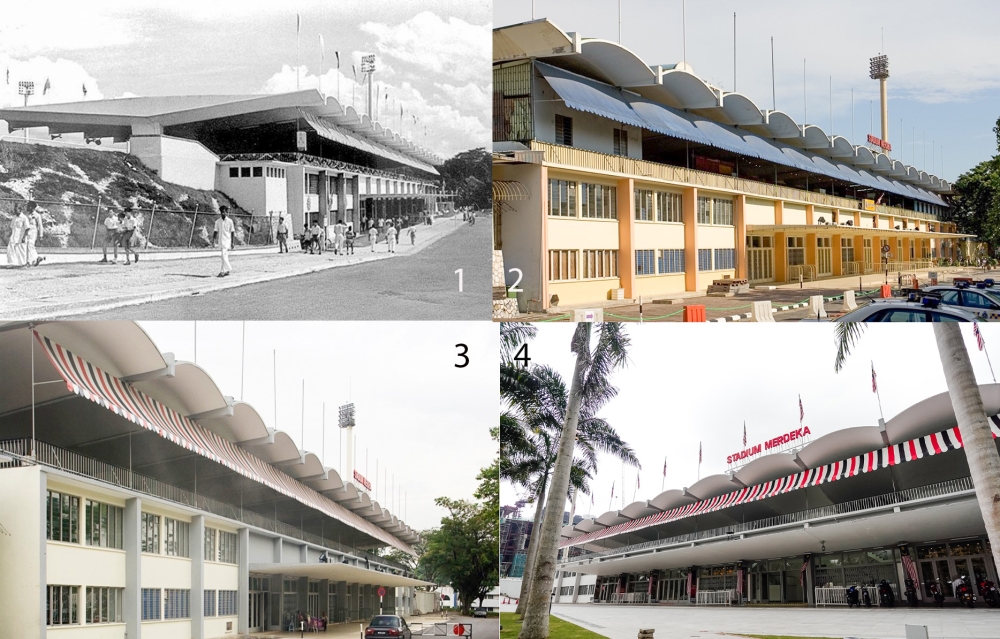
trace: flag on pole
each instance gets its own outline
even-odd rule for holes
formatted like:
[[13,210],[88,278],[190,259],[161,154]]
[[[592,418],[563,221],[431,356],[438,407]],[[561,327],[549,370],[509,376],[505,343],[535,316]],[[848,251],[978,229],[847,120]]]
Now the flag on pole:
[[6,70],[6,82],[9,86],[10,83],[9,75],[10,76],[9,66]]
[[637,489],[639,489],[641,487],[640,482],[640,478],[638,472],[637,475]]
[[614,493],[614,482],[613,482],[611,490],[611,498],[613,501]]
[[667,459],[666,456],[664,460],[663,471],[663,477],[665,477],[667,468]]
[[806,577],[805,573],[808,566],[808,559],[804,560],[804,561],[800,570],[800,586],[805,586],[806,581]]
[[703,443],[699,442],[699,458],[698,460],[700,464],[702,461],[702,444]]
[[873,362],[872,364],[871,372],[872,380],[872,389],[873,393],[877,393],[877,382],[876,373],[874,369]]
[[43,94],[44,96],[47,92],[47,91],[51,89],[50,81],[47,77],[43,88]]
[[801,398],[801,395],[799,395],[799,399],[800,419],[800,425],[804,418],[804,410]]
[[82,84],[82,92],[85,99],[87,95],[87,89],[85,84]]
[[404,106],[400,105],[400,117],[404,116],[403,115],[403,107]]
[[352,71],[356,82],[357,78],[357,74],[356,65],[352,64]]
[[325,62],[325,45],[324,40],[322,34],[319,34],[319,41],[321,52],[321,64]]
[[973,331],[976,338],[979,350],[982,351],[985,345],[984,340],[979,328],[978,322],[974,322],[974,327]]
[[339,70],[340,68],[340,62],[339,51],[335,51],[336,62],[337,66],[336,68]]
[[301,19],[300,14],[296,14],[297,24],[296,30],[297,36],[300,32],[301,26]]
[[747,444],[747,438],[746,425],[744,421],[743,438],[743,445],[746,446]]

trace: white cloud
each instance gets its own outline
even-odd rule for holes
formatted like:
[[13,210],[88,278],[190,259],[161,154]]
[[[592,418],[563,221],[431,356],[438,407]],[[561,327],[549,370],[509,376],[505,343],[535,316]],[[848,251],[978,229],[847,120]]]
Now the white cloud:
[[[25,61],[0,55],[0,107],[23,106],[25,100],[18,92],[18,84],[21,80],[34,82],[35,94],[29,98],[28,105],[34,105],[102,99],[103,95],[96,81],[79,63],[61,58],[54,60],[40,56]],[[50,89],[43,94],[46,80],[50,81]],[[84,85],[88,91],[85,99],[83,94]],[[7,77],[9,71],[9,82]]]
[[430,11],[425,11],[398,25],[368,22],[362,24],[359,29],[377,38],[376,48],[379,53],[449,77],[455,82],[488,81],[491,56],[491,29],[489,24],[475,25],[453,17],[446,21]]
[[0,23],[0,51],[6,54],[25,57],[45,52],[86,49],[97,49],[133,42],[137,34],[129,19],[95,11],[89,3],[46,3],[41,11],[38,3],[6,3]]

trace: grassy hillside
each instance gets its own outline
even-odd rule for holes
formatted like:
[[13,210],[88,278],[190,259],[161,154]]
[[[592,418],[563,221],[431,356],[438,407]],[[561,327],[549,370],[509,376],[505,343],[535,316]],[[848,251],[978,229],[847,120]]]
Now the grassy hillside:
[[[0,145],[0,241],[7,242],[10,223],[16,209],[29,197],[38,202],[46,232],[38,246],[54,247],[89,248],[94,236],[95,213],[100,202],[100,223],[113,210],[130,203],[136,210],[139,241],[144,245],[154,205],[153,225],[149,240],[150,247],[200,246],[208,246],[219,205],[227,204],[234,213],[245,213],[236,203],[220,192],[192,189],[165,182],[133,156],[121,153],[86,149],[2,141]],[[245,242],[249,223],[249,216],[237,224],[237,244]],[[253,243],[259,243],[263,234],[258,220]],[[101,244],[104,232],[102,227],[97,235],[97,246]],[[192,237],[192,223],[196,209],[199,212]]]

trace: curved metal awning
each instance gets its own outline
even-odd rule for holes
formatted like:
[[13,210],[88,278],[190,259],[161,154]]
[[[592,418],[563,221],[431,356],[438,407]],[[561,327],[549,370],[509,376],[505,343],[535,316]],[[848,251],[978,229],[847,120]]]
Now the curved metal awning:
[[493,201],[505,201],[526,200],[529,196],[527,189],[520,182],[514,181],[510,181],[494,180],[492,183]]

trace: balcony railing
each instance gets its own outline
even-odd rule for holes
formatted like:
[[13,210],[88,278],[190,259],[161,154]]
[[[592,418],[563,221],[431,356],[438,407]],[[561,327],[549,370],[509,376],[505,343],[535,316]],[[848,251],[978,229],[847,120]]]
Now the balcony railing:
[[171,485],[147,476],[38,441],[34,443],[34,460],[31,459],[31,440],[27,439],[0,440],[0,468],[25,466],[35,463],[92,479],[121,488],[152,496],[262,529],[318,545],[369,563],[374,567],[382,566],[389,567],[409,573],[409,569],[400,563],[381,557],[364,553],[335,541],[261,514]]
[[[850,211],[859,210],[859,200],[804,190],[702,171],[571,147],[557,145],[532,139],[530,149],[544,151],[545,162],[646,177],[708,188],[733,191],[752,195],[798,201]],[[937,215],[876,204],[876,212],[882,215],[911,219],[938,220]]]
[[628,554],[643,550],[719,537],[727,538],[740,533],[758,530],[845,514],[884,508],[910,502],[969,492],[974,489],[971,478],[962,478],[880,495],[776,516],[758,520],[645,542],[598,552],[585,552],[571,558],[565,563],[574,563],[582,560],[614,555]]
[[437,187],[437,183],[430,180],[415,177],[409,174],[362,166],[342,161],[299,152],[273,152],[269,153],[243,153],[225,154],[220,157],[219,162],[241,161],[246,162],[279,162],[326,168],[341,171],[346,171],[374,177],[382,177],[407,181]]

